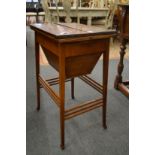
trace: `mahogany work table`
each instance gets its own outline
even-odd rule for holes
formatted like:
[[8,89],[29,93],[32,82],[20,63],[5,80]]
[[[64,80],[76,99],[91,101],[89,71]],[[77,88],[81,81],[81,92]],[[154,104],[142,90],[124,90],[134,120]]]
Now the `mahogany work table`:
[[[60,121],[61,149],[64,149],[65,145],[65,139],[64,141],[65,133],[65,121],[71,118],[97,108],[102,107],[103,115],[102,113],[103,122],[103,126],[106,130],[106,115],[107,93],[108,74],[109,52],[109,44],[110,38],[115,34],[115,30],[104,30],[106,29],[91,26],[87,26],[82,24],[70,23],[59,23],[57,24],[34,24],[30,26],[35,32],[35,46],[36,68],[37,94],[37,110],[41,109],[40,108],[40,88],[44,88],[59,108],[60,112]],[[74,77],[78,77],[84,81],[95,89],[102,94],[102,98],[101,98],[76,105],[76,106],[65,110],[65,82],[71,81],[71,95],[74,100]],[[39,55],[39,46],[41,46],[50,65],[58,71],[59,77],[46,80],[42,78],[40,74]],[[98,60],[103,53],[103,86],[91,78],[86,74],[90,74],[96,64]],[[59,84],[59,95],[52,89],[52,85],[56,85],[54,84]]]

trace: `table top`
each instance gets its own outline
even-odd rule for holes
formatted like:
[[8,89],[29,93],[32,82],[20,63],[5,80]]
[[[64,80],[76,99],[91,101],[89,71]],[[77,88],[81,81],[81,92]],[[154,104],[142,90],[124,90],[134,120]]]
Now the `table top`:
[[94,26],[90,26],[82,24],[72,23],[65,23],[49,24],[50,23],[40,24],[37,23],[35,24],[30,25],[31,29],[33,29],[33,30],[45,33],[56,39],[72,38],[77,37],[95,36],[100,35],[114,35],[116,32],[116,30],[111,29],[107,29],[99,27]]

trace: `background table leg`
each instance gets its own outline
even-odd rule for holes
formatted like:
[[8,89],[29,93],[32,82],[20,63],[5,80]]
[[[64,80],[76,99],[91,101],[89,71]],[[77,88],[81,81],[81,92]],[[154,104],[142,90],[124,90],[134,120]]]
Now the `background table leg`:
[[117,75],[115,79],[114,86],[115,89],[118,89],[118,84],[121,83],[122,83],[122,74],[124,67],[124,66],[123,62],[125,53],[127,40],[126,39],[122,39],[120,49],[121,49],[120,52],[120,58],[117,70]]

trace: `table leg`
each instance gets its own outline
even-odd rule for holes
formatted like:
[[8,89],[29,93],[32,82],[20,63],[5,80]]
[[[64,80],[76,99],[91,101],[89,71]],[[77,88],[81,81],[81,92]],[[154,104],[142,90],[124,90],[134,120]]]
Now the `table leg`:
[[107,46],[108,48],[105,52],[104,50],[103,57],[103,126],[106,130],[107,129],[106,118],[107,104],[107,93],[108,79],[108,73],[109,59],[109,42],[108,40],[108,44]]
[[36,62],[36,83],[37,93],[36,91],[37,97],[37,110],[40,110],[40,86],[39,79],[40,67],[40,63],[39,59],[40,61],[39,50],[39,44],[36,39],[36,34],[35,37],[35,56],[36,60],[35,58]]
[[64,144],[65,138],[65,125],[64,112],[65,96],[65,58],[63,54],[64,54],[64,53],[60,51],[61,52],[59,62],[59,82],[60,80],[59,87],[60,103],[60,128],[61,142],[60,146],[62,150],[65,148],[65,142]]
[[118,84],[121,83],[122,83],[122,74],[124,66],[123,62],[125,53],[126,46],[127,40],[126,39],[122,39],[120,49],[121,49],[120,52],[120,58],[117,71],[117,75],[115,79],[114,86],[117,90],[118,88]]
[[71,96],[73,100],[75,98],[74,93],[74,78],[71,78]]

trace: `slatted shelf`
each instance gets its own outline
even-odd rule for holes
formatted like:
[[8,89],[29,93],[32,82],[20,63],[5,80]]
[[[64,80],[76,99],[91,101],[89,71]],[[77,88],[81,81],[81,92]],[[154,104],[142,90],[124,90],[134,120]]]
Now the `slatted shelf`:
[[82,76],[79,77],[79,78],[95,89],[100,93],[103,94],[103,86],[101,85],[97,82],[91,78],[86,75]]
[[[57,77],[55,78],[44,80],[51,86],[59,84],[59,78]],[[65,82],[71,81],[71,79],[66,79]],[[41,84],[40,87],[41,88],[43,88]]]
[[102,99],[98,99],[96,100],[90,101],[83,103],[79,104],[79,105],[74,107],[67,110],[65,110],[65,118],[66,120],[79,115],[92,110],[100,107],[103,106],[103,99],[101,98]]

